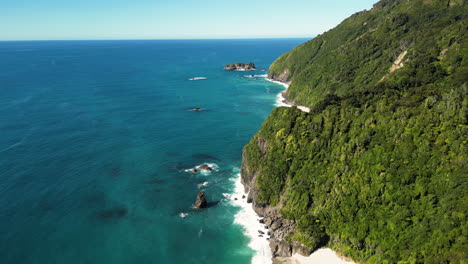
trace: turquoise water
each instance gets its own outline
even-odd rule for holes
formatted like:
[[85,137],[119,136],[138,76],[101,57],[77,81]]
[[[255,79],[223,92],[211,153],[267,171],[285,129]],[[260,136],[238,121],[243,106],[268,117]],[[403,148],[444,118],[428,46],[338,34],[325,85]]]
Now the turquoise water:
[[[223,72],[223,64],[254,61],[259,69],[266,69],[278,56],[306,40],[300,39],[267,40],[92,41],[0,42],[0,263],[249,263],[254,252],[247,247],[248,238],[243,235],[241,227],[233,224],[236,208],[222,195],[233,191],[233,179],[241,161],[241,150],[274,107],[276,96],[283,88],[262,78],[246,78],[247,74],[265,75],[267,71],[243,72]],[[200,211],[190,209],[203,182],[211,208]],[[203,163],[214,163],[220,167],[210,174],[191,174],[183,171]],[[190,77],[208,77],[204,80],[190,81]],[[188,111],[194,107],[202,107],[200,112]],[[188,213],[187,217],[181,218],[180,213]]]

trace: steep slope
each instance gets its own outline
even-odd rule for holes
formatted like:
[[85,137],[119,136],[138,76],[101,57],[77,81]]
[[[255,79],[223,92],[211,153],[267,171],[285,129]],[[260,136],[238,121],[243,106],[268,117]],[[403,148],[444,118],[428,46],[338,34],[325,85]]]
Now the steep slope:
[[358,261],[368,263],[466,263],[468,259],[468,226],[467,222],[468,206],[468,87],[467,7],[462,0],[385,0],[376,4],[372,10],[355,14],[337,27],[281,56],[270,68],[269,74],[271,78],[291,83],[286,95],[290,101],[311,107],[311,113],[304,113],[295,108],[276,108],[243,151],[242,179],[257,212],[264,215],[272,233],[271,245],[275,255],[287,256],[294,252],[307,253],[320,246],[327,245]]

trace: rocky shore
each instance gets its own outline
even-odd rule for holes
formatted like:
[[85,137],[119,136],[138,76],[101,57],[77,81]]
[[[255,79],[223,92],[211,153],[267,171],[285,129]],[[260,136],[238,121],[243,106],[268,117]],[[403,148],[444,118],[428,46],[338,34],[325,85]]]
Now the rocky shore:
[[[294,230],[295,222],[284,218],[281,215],[279,207],[274,207],[257,203],[256,199],[257,195],[257,191],[255,187],[255,182],[258,172],[253,172],[246,164],[245,157],[244,155],[241,170],[241,181],[244,186],[245,192],[248,193],[247,200],[248,203],[252,203],[253,210],[261,217],[263,217],[262,221],[268,231],[270,248],[273,257],[291,257],[292,255],[297,253],[306,256],[311,254],[312,250],[299,243],[289,243],[285,238]],[[268,145],[267,141],[259,140],[258,144],[262,152],[266,151]]]
[[[295,225],[295,221],[283,218],[280,212],[281,204],[274,206],[258,203],[257,200],[258,191],[255,183],[260,171],[255,171],[250,168],[245,154],[243,152],[241,172],[241,182],[247,195],[247,203],[251,204],[253,209],[258,216],[262,217],[260,221],[264,226],[267,231],[267,235],[273,263],[310,264],[308,263],[320,264],[318,263],[337,264],[345,263],[348,264],[353,264],[353,262],[345,261],[332,250],[328,248],[319,249],[315,251],[298,242],[289,242],[287,238],[294,231]],[[267,80],[281,84],[287,89],[290,83],[286,81],[288,76],[281,76],[284,78],[279,78],[274,76],[270,76]],[[268,144],[267,140],[259,138],[257,143],[262,155],[265,155],[268,148]],[[309,108],[302,106],[295,106],[305,112],[310,112]],[[290,107],[294,105],[285,103],[285,98],[281,97],[283,104],[279,105]]]

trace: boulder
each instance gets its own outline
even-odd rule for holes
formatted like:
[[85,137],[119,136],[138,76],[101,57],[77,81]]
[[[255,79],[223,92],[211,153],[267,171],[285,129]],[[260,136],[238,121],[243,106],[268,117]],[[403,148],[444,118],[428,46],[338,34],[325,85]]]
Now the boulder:
[[200,171],[201,170],[211,172],[213,169],[206,164],[204,164],[197,167]]
[[203,190],[201,190],[198,194],[196,198],[195,204],[194,204],[193,208],[198,209],[202,209],[207,207],[207,201],[205,195],[205,191]]

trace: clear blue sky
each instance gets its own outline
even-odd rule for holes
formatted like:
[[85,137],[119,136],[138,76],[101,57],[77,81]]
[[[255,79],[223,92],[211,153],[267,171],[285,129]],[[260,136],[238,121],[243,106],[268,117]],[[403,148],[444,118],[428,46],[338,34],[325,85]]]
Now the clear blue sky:
[[335,26],[341,21],[355,12],[370,8],[378,0],[337,0],[333,1],[319,0],[0,0],[0,40],[112,39],[168,39],[191,38],[251,38],[274,37],[309,37],[323,32]]

